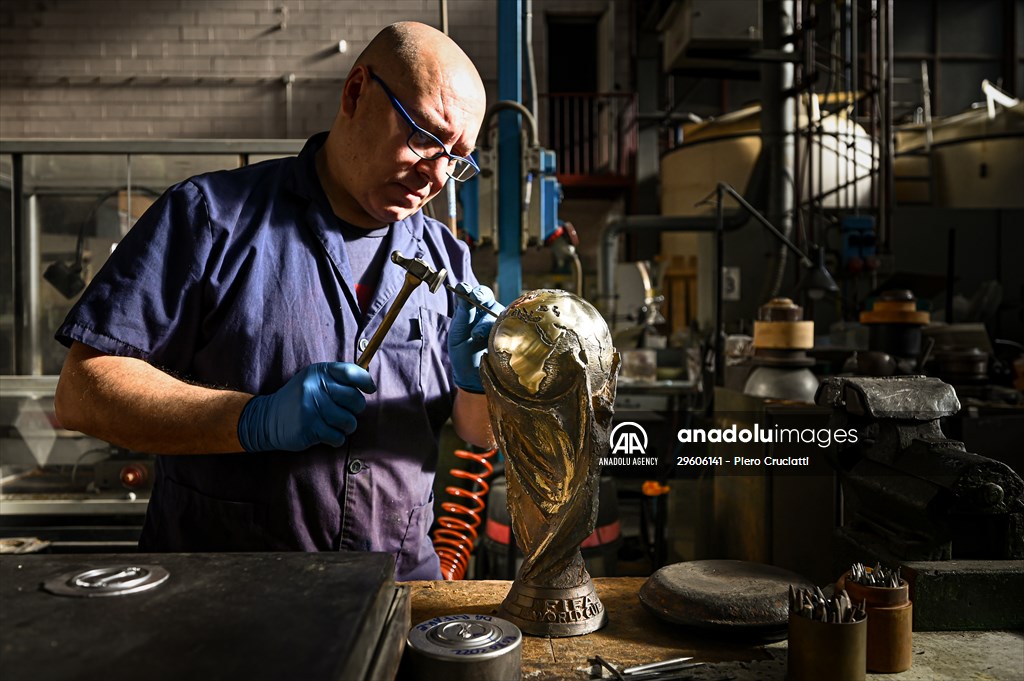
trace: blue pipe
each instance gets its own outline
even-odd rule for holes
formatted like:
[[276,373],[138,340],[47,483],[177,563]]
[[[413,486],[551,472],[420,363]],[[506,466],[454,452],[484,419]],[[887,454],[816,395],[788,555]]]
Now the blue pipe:
[[[522,209],[521,182],[521,126],[518,112],[506,110],[499,113],[498,167],[499,171],[498,226],[497,300],[506,306],[520,295],[522,288],[521,249]],[[498,0],[498,32],[499,100],[522,102],[522,37],[523,7],[522,0]]]

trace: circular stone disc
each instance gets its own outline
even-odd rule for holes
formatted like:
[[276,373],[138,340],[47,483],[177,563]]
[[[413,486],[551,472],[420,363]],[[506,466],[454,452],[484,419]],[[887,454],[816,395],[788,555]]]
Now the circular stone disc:
[[639,597],[643,605],[655,615],[670,622],[691,627],[766,638],[784,638],[788,623],[788,588],[814,588],[812,583],[796,573],[773,566],[738,560],[706,560],[679,563],[663,567],[653,574],[640,589]]

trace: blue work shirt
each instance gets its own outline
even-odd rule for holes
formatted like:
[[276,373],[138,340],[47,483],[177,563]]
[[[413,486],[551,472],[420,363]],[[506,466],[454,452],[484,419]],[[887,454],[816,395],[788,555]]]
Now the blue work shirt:
[[[194,177],[170,188],[136,223],[72,309],[55,337],[66,346],[75,340],[107,354],[139,358],[185,381],[256,394],[273,393],[308,364],[325,361],[354,362],[404,283],[404,269],[387,262],[365,315],[358,307],[353,277],[334,215],[318,179],[314,159],[327,134],[310,138],[299,156]],[[443,289],[435,293],[420,285],[406,303],[368,369],[378,389],[368,397],[355,432],[340,449],[321,444],[299,453],[283,452],[157,456],[155,482],[139,547],[144,551],[369,550],[395,554],[397,579],[439,579],[439,562],[427,535],[433,520],[432,493],[440,430],[450,415],[456,391],[447,354],[447,337],[455,299]],[[475,282],[467,248],[441,224],[418,213],[392,225],[383,247],[448,270],[451,281]]]

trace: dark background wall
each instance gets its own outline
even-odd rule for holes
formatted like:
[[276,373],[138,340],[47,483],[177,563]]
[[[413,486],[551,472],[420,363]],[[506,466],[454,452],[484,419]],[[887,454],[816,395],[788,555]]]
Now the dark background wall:
[[[441,27],[441,0],[36,0],[0,0],[0,137],[178,138],[302,138],[329,126],[336,110],[342,81],[358,53],[384,25],[407,19]],[[553,12],[566,17],[610,14],[617,29],[602,49],[611,54],[617,82],[629,88],[629,0],[534,0],[533,5],[533,36],[541,91],[546,91],[546,17]],[[497,97],[497,4],[492,0],[447,0],[449,32],[475,62],[488,88],[491,103]],[[285,78],[294,76],[290,126],[288,120]],[[339,41],[346,41],[346,52],[338,52]]]

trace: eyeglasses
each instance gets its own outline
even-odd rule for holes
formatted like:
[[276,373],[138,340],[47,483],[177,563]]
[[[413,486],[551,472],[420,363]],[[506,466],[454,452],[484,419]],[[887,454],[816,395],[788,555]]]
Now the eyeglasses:
[[416,155],[425,160],[434,160],[441,157],[446,157],[448,161],[446,172],[451,177],[457,181],[463,182],[475,176],[479,171],[479,167],[472,158],[458,156],[450,153],[436,136],[419,127],[413,120],[383,80],[371,72],[370,77],[379,83],[389,98],[394,108],[412,129],[412,131],[406,141],[407,145]]

